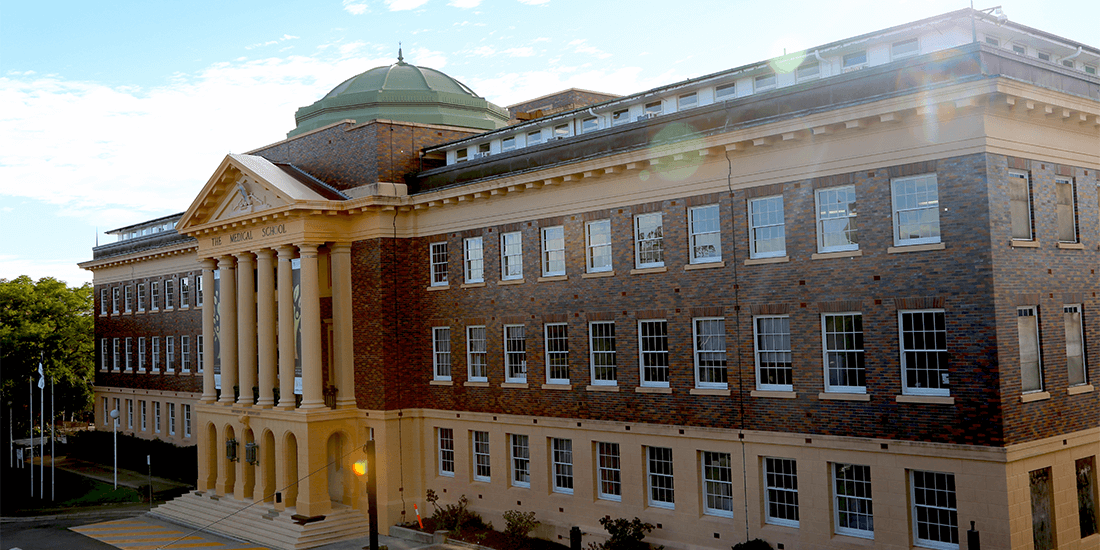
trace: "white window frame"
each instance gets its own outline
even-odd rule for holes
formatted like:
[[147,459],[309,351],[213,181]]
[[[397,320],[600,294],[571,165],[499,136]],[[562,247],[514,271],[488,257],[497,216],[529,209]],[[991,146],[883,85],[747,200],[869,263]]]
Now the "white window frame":
[[[770,196],[754,198],[747,201],[749,229],[750,258],[755,259],[763,258],[782,257],[787,255],[785,243],[785,208],[783,195]],[[759,243],[774,240],[781,240],[782,246],[779,250],[765,251],[760,251]],[[762,239],[758,236],[764,232],[768,232],[769,239]],[[773,237],[770,233],[778,230],[778,235]],[[778,221],[774,218],[778,213]],[[774,208],[777,204],[778,209]]]
[[455,477],[455,445],[453,428],[436,428],[437,440],[437,455],[438,475],[446,477]]
[[460,148],[455,150],[455,162],[460,163],[465,162],[469,160],[469,153],[468,148]]
[[611,125],[615,126],[631,122],[629,109],[620,109],[622,110],[615,111],[610,115],[611,121]]
[[501,265],[501,280],[523,280],[523,266],[522,233],[517,231],[501,234],[500,241]]
[[137,311],[141,313],[145,312],[146,308],[146,283],[137,283]]
[[125,399],[126,406],[127,422],[127,430],[133,430],[134,424],[134,399]]
[[175,340],[174,336],[165,336],[165,350],[166,354],[165,371],[168,372],[174,372],[175,348]]
[[[700,453],[703,501],[704,514],[713,516],[733,518],[733,510],[732,454],[728,453],[702,451]],[[720,504],[716,508],[715,504]]]
[[[1067,372],[1070,387],[1089,384],[1087,364],[1088,365],[1084,335],[1083,304],[1063,304],[1063,322],[1066,334]],[[1074,382],[1070,363],[1075,357],[1079,357],[1080,367],[1080,382]],[[1068,317],[1076,315],[1077,321],[1077,330],[1075,335],[1073,332]],[[1076,345],[1080,348],[1074,354],[1074,344],[1070,340],[1077,339]]]
[[[721,219],[719,203],[693,207],[689,209],[689,246],[690,264],[696,264],[713,263],[722,261],[721,236]],[[713,251],[707,248],[713,246]]]
[[168,431],[169,435],[175,435],[176,433],[175,424],[176,426],[176,404],[172,402],[167,402],[168,410]]
[[436,287],[448,285],[448,262],[447,241],[431,243],[429,252],[430,272],[431,281],[430,286]]
[[[909,470],[910,497],[911,507],[911,521],[913,532],[913,542],[914,546],[943,550],[955,550],[960,549],[958,529],[957,489],[953,473]],[[920,537],[922,523],[929,523],[920,521],[918,511],[921,507],[927,509],[926,518],[939,517],[941,512],[947,512],[949,520],[954,515],[954,534],[955,542],[938,540]],[[945,493],[947,506],[938,506],[930,504],[925,491],[937,491]],[[936,476],[933,487],[927,487],[928,476]],[[941,499],[933,498],[931,502],[940,502]],[[950,506],[951,500],[955,500],[955,507]],[[941,479],[937,476],[943,476],[942,480],[943,488],[940,487]]]
[[753,82],[753,88],[755,93],[771,90],[777,88],[777,76],[773,71],[772,73],[764,74],[754,77]]
[[[1035,228],[1031,182],[1030,173],[1026,171],[1010,170],[1008,173],[1010,183],[1012,178],[1019,178],[1023,180],[1025,186],[1027,199],[1027,210],[1026,210],[1028,229],[1028,237],[1020,237],[1012,236],[1012,240],[1027,241],[1035,241]],[[1011,208],[1009,214],[1010,215],[1009,226],[1011,232]],[[1011,182],[1009,185],[1009,193],[1011,193]],[[1011,198],[1010,200],[1010,209],[1011,207]]]
[[539,144],[543,142],[542,132],[541,128],[527,133],[526,136],[526,146],[533,146]]
[[149,281],[150,289],[150,307],[151,311],[158,311],[160,308],[160,281]]
[[190,438],[192,434],[191,404],[182,404],[183,411],[184,427],[184,431],[183,438]]
[[[934,354],[947,354],[947,331],[945,309],[918,309],[914,310],[898,310],[898,321],[900,361],[902,368],[903,395],[950,396],[950,379],[943,383],[943,376],[949,373],[949,356],[945,359],[948,363],[943,368],[938,368],[940,384],[946,387],[922,387],[910,384],[909,362],[907,355],[911,353]],[[934,323],[938,314],[943,320],[943,331],[939,330],[934,324],[930,330],[927,326],[927,319],[922,320],[922,328],[919,332],[920,339],[917,331],[913,330],[913,336],[907,336],[905,329],[905,317],[916,315],[926,316],[931,314]],[[943,348],[939,348],[936,341],[942,338]],[[928,365],[927,359],[918,364]],[[917,344],[923,342],[922,346],[918,349]]]
[[432,351],[433,379],[439,381],[448,381],[452,380],[451,348],[450,343],[450,326],[438,326],[432,328]]
[[491,482],[491,455],[489,437],[489,432],[485,431],[471,431],[471,450],[473,458],[473,473],[472,477],[474,481]]
[[842,71],[852,70],[858,67],[862,68],[868,66],[868,55],[866,50],[861,50],[842,55],[841,61]]
[[100,293],[100,315],[108,315],[108,288],[101,288]]
[[[942,237],[939,216],[938,180],[935,173],[896,178],[891,181],[891,194],[893,218],[894,246],[902,246],[940,243]],[[921,227],[920,236],[912,237],[904,235],[902,231],[903,223],[902,218],[914,215],[921,219],[916,223],[903,224],[908,227],[915,225]],[[900,205],[901,186],[915,185],[911,193],[906,193],[905,196],[912,196],[916,204]],[[932,196],[926,192],[921,194],[919,186],[923,183],[925,191],[930,190]],[[929,235],[924,235],[924,225],[929,226]]]
[[465,238],[463,242],[464,258],[464,282],[467,284],[484,282],[484,246],[483,237],[475,237]]
[[502,152],[511,151],[516,149],[516,140],[515,136],[508,136],[510,137],[503,138],[501,142],[501,148]]
[[[1023,388],[1023,370],[1028,367],[1024,363],[1025,359],[1021,350],[1020,355],[1021,377],[1021,388],[1023,393],[1043,392],[1045,388],[1045,378],[1043,370],[1043,363],[1039,312],[1038,306],[1021,306],[1017,308],[1017,317],[1035,317],[1035,332],[1036,352],[1035,367],[1038,380],[1038,388]],[[1019,336],[1022,337],[1023,333],[1019,331]]]
[[191,281],[189,276],[179,277],[179,309],[186,309],[190,307],[191,287],[190,281]]
[[622,498],[621,455],[619,443],[611,442],[597,442],[597,495],[599,499],[621,502]]
[[[472,382],[487,382],[487,373],[488,369],[487,358],[487,345],[486,340],[487,336],[486,327],[483,325],[466,326],[467,352],[468,380]],[[480,374],[477,368],[480,367]]]
[[518,434],[510,434],[510,442],[511,486],[519,488],[530,488],[531,475],[530,444],[530,440],[528,435]]
[[166,279],[164,282],[164,310],[172,310],[175,306],[175,279]]
[[[795,459],[775,457],[763,457],[764,496],[764,503],[765,523],[789,527],[798,528],[800,515],[797,481],[797,463]],[[794,511],[795,518],[771,516],[773,502],[778,507]],[[784,495],[788,498],[781,502],[776,498]],[[789,463],[789,470],[785,468]]]
[[[609,272],[613,270],[613,257],[610,219],[602,219],[588,222],[585,225],[586,251],[586,269],[588,273]],[[596,263],[597,251],[602,251],[606,248],[606,263]]]
[[727,84],[715,86],[715,101],[731,99],[737,97],[737,92],[736,83],[729,83]]
[[125,313],[133,313],[133,308],[134,288],[132,284],[128,284],[124,286],[124,301]]
[[[687,94],[682,94],[677,97],[677,111],[681,111],[693,108],[699,106],[699,98],[697,92],[692,92]],[[692,98],[689,100],[685,104],[685,98]]]
[[160,337],[152,337],[151,342],[151,367],[153,371],[159,370],[160,364]]
[[204,340],[203,342],[204,336],[200,334],[196,336],[196,362],[197,372],[201,373],[204,372],[204,348],[203,350]]
[[646,446],[646,464],[648,504],[653,507],[668,509],[675,509],[675,497],[673,455],[672,449],[667,447]]
[[[591,321],[588,326],[591,383],[595,386],[617,386],[617,348],[615,338],[615,321]],[[611,350],[597,350],[595,345],[597,338],[610,341]],[[610,327],[610,335],[604,334],[596,335],[597,327]],[[610,357],[610,363],[597,364],[597,357]],[[597,377],[597,369],[609,369],[610,378],[606,372]]]
[[561,124],[553,127],[552,133],[553,139],[560,139],[570,136],[570,130],[568,124]]
[[816,61],[808,61],[800,65],[795,71],[796,79],[799,83],[820,78],[821,74],[821,64]]
[[[564,234],[564,226],[560,225],[556,226],[541,228],[540,230],[542,245],[542,273],[544,277],[559,276],[564,276],[566,272],[565,241]],[[553,269],[554,264],[560,264],[560,269]]]
[[190,337],[187,335],[180,335],[180,348],[181,368],[181,372],[186,373],[190,373]]
[[161,404],[158,400],[153,402],[154,416],[154,433],[161,433]]
[[[793,356],[791,348],[790,319],[789,315],[762,315],[753,317],[754,356],[755,360],[756,384],[756,389],[763,391],[781,391],[788,392],[793,391]],[[768,369],[774,370],[780,375],[784,369],[791,383],[787,384],[771,383],[765,382],[765,363]],[[786,321],[786,333],[775,331],[762,334],[761,322],[780,320]],[[770,365],[783,365],[780,360],[787,358],[786,367]]]
[[1008,45],[1010,50],[1014,53],[1018,55],[1027,55],[1027,47],[1024,45],[1013,43]]
[[[919,37],[914,37],[914,38],[893,42],[890,49],[891,59],[894,60],[902,59],[919,55],[920,51],[920,42]],[[899,53],[897,50],[899,46],[907,46],[912,43],[915,43],[915,48],[910,51],[906,50]]]
[[646,319],[638,321],[637,329],[638,343],[640,386],[645,387],[654,387],[665,388],[669,387],[671,369],[669,351],[668,323],[666,319]]
[[[854,213],[849,206],[853,203],[858,204],[854,185],[815,189],[815,199],[818,251],[822,253],[848,251],[854,251],[859,249],[857,216],[858,208]],[[851,194],[852,201],[842,203],[838,201],[829,204],[836,205],[844,204],[843,210],[824,212],[823,195],[832,196],[839,193]],[[831,245],[826,245],[825,234],[832,235],[836,234],[847,235],[847,244]],[[838,220],[846,220],[849,231],[826,231],[826,227]],[[851,237],[856,237],[853,243]]]
[[839,534],[869,539],[874,539],[874,521],[872,495],[872,484],[869,466],[854,464],[830,463],[831,489],[833,500],[833,521],[835,532]]
[[[729,389],[729,374],[726,356],[726,317],[696,317],[691,320],[692,355],[695,365],[695,387],[700,388],[724,390]],[[703,372],[710,370],[721,373],[722,382],[716,382],[712,380],[703,380],[711,376],[703,377]],[[700,326],[710,326],[716,324],[721,328],[716,335],[700,330]],[[721,365],[702,364],[706,362],[711,363],[721,362]],[[722,359],[716,359],[720,355]]]
[[506,383],[527,383],[526,339],[526,326],[522,324],[504,324],[503,329],[503,348]]
[[[834,393],[867,393],[866,383],[867,375],[864,337],[862,312],[847,312],[822,313],[820,318],[822,334],[822,344],[825,392]],[[831,383],[830,365],[829,354],[835,354],[846,358],[850,357],[858,363],[854,365],[847,365],[847,361],[841,370],[850,376],[863,376],[863,385],[848,383]],[[829,318],[850,318],[854,323],[858,322],[858,327],[854,327],[851,331],[828,331]],[[847,340],[846,334],[852,339],[853,348],[830,346],[830,335]]]
[[109,344],[107,338],[100,338],[100,370],[105,371],[109,370],[108,351]]
[[125,372],[131,372],[132,368],[132,337],[126,337],[124,340],[124,346],[125,354],[124,356]]
[[114,287],[111,289],[112,305],[112,314],[119,314],[119,304],[121,296],[121,287]]
[[[1078,206],[1076,193],[1077,189],[1075,178],[1062,176],[1055,177],[1055,187],[1057,191],[1059,185],[1069,185],[1070,209],[1069,215],[1072,219],[1073,234],[1071,240],[1061,240],[1060,229],[1058,230],[1059,242],[1064,243],[1080,243],[1080,230],[1078,222],[1078,214],[1077,210]],[[1058,206],[1056,197],[1056,208]]]
[[204,305],[203,282],[204,277],[200,274],[201,275],[195,277],[196,301],[196,307],[201,307]]
[[137,369],[143,371],[145,367],[146,345],[146,337],[138,337],[137,346]]
[[[544,328],[544,347],[546,356],[545,360],[547,384],[569,384],[569,352],[568,323],[545,323]],[[553,375],[562,373],[558,372],[562,366],[559,362],[564,358],[564,378]]]
[[112,370],[120,370],[121,363],[120,352],[120,338],[113,338],[112,341],[113,361],[112,366]]
[[148,432],[147,413],[147,402],[144,400],[139,400],[140,414],[140,427],[142,432]]
[[574,493],[573,460],[572,439],[551,438],[551,461],[552,465],[551,476],[551,485],[554,492],[571,495]]
[[581,133],[583,134],[595,131],[599,129],[599,119],[596,117],[592,117],[581,120]]

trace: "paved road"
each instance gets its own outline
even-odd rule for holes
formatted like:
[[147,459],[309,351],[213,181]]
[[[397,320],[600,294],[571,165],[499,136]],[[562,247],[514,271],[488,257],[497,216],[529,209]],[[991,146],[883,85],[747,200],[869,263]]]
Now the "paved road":
[[[11,522],[4,522],[0,528],[0,550],[12,550],[16,549],[27,550],[116,550],[116,547],[97,541],[68,529],[101,521],[107,521],[120,519],[118,514],[88,515],[70,515],[58,516],[47,519],[40,519]],[[139,510],[131,513],[136,515],[143,513]]]

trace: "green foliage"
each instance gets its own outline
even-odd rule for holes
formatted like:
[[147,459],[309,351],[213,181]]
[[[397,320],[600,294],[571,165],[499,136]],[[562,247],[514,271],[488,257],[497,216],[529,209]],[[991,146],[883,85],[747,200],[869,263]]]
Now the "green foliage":
[[[93,291],[90,284],[69,288],[63,282],[47,277],[34,281],[25,275],[12,280],[0,279],[0,363],[3,367],[0,385],[5,401],[12,401],[16,410],[26,410],[30,382],[38,382],[38,364],[42,362],[47,379],[54,381],[55,406],[60,414],[83,415],[91,412],[94,375],[94,356]],[[13,414],[18,423],[28,415]]]
[[540,523],[535,518],[535,512],[523,512],[516,510],[505,511],[503,516],[506,523],[505,534],[514,541],[518,542],[526,539],[528,534]]
[[434,510],[432,518],[435,522],[436,528],[449,531],[453,536],[458,537],[464,529],[480,529],[488,527],[479,514],[468,510],[469,500],[465,495],[461,495],[457,503],[448,505],[441,508],[438,504],[439,496],[430,488],[427,492],[425,500],[433,506]]
[[[642,541],[648,533],[652,532],[655,527],[653,524],[642,522],[637,516],[632,520],[621,518],[612,519],[609,515],[600,519],[600,523],[610,535],[610,539],[600,544],[590,543],[587,550],[649,550],[650,546]],[[659,546],[654,550],[663,550],[664,546]]]
[[742,543],[738,543],[732,546],[732,550],[773,550],[770,544],[762,539],[756,538]]

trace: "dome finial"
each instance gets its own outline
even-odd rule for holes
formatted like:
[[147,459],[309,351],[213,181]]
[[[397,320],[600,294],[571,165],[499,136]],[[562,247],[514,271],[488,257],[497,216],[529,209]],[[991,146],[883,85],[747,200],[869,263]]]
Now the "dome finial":
[[401,42],[399,42],[398,62],[399,64],[403,63],[403,57],[402,53]]

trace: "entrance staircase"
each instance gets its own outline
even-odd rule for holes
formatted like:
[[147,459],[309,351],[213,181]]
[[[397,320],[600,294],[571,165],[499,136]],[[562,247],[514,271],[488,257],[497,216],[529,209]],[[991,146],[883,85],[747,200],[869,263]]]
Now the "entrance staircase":
[[325,515],[325,519],[300,525],[291,518],[296,513],[292,506],[277,512],[271,503],[240,502],[230,497],[218,497],[212,492],[190,492],[153,509],[150,515],[235,539],[241,539],[278,550],[300,550],[351,539],[369,536],[369,524],[361,512],[345,505],[333,503],[331,512]]

